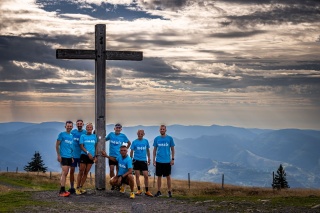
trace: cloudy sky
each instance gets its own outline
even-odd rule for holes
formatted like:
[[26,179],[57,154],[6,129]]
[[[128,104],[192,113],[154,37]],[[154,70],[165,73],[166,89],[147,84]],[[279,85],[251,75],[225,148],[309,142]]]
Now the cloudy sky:
[[94,60],[63,60],[55,58],[56,48],[94,49],[94,29],[96,24],[106,24],[107,50],[143,51],[143,61],[107,61],[107,105],[106,119],[107,123],[121,122],[124,126],[170,124],[197,125],[228,125],[244,127],[281,129],[281,128],[320,129],[320,0],[158,0],[112,0],[108,1],[90,0],[65,0],[61,1],[47,0],[0,0],[0,122],[22,121],[27,122],[35,122],[75,120],[82,117],[86,121],[94,121]]

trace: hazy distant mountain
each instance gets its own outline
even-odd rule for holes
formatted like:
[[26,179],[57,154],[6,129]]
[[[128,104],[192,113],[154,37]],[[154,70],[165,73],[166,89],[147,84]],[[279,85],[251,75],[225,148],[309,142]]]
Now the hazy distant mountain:
[[320,136],[319,131],[309,131],[293,129],[284,129],[261,134],[254,139],[255,143],[253,144],[252,151],[258,155],[263,156],[270,159],[287,162],[302,168],[309,170],[313,170],[320,167],[320,157],[319,153],[320,147]]
[[[173,125],[167,127],[169,135],[173,136],[176,144],[176,158],[172,173],[173,178],[187,179],[189,173],[192,180],[197,180],[217,182],[221,182],[223,174],[226,184],[271,187],[272,177],[272,172],[277,170],[280,164],[284,166],[287,173],[288,182],[291,187],[297,187],[320,188],[320,158],[318,153],[320,149],[320,131],[314,130],[285,129],[281,130],[255,129],[249,129],[227,126],[191,126]],[[3,172],[8,167],[10,171],[14,171],[18,167],[20,172],[31,159],[35,151],[39,151],[49,171],[60,171],[60,166],[56,159],[55,143],[59,133],[64,130],[64,122],[46,122],[38,124],[32,123],[13,122],[11,123],[0,123],[0,168]],[[132,142],[137,137],[136,133],[138,129],[144,129],[151,148],[154,139],[159,133],[159,126],[136,126],[132,127],[123,127],[123,131]],[[113,130],[113,125],[106,125],[107,134]],[[151,173],[155,172],[154,167],[150,166]],[[108,142],[105,147],[108,151]]]
[[[0,135],[0,147],[5,147],[8,151],[0,148],[0,158],[1,162],[11,162],[7,164],[13,164],[13,162],[19,162],[19,165],[24,165],[18,169],[23,171],[23,166],[25,166],[32,158],[35,151],[39,151],[49,171],[56,171],[60,168],[59,164],[56,160],[55,144],[57,136],[63,127],[63,123],[53,122],[47,122],[47,123],[24,125],[21,125],[21,122],[16,128],[12,128],[12,124],[10,122],[9,125],[8,132],[2,132]],[[15,169],[15,165],[14,168],[10,167],[11,169]],[[9,158],[6,156],[13,156]]]
[[35,125],[32,123],[16,122],[12,122],[8,123],[0,123],[0,134],[9,132],[13,131],[17,131],[15,130],[19,129],[30,126]]

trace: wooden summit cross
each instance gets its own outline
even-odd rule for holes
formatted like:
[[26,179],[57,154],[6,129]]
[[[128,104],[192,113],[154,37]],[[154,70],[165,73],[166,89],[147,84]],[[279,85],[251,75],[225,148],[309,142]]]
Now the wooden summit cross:
[[106,24],[96,24],[95,27],[95,50],[66,49],[56,49],[56,59],[90,59],[95,60],[95,116],[96,134],[98,138],[97,151],[98,149],[98,161],[95,166],[95,185],[96,189],[100,190],[104,190],[106,186],[106,162],[105,158],[101,156],[100,152],[105,149],[106,123],[106,119],[105,115],[106,109],[106,60],[124,60],[141,61],[143,58],[143,52],[123,51],[106,51]]

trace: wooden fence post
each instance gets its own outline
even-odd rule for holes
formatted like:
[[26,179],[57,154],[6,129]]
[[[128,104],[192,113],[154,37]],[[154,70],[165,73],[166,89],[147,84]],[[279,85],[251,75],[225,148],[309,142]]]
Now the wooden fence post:
[[190,173],[188,173],[188,179],[189,191],[190,189]]
[[222,174],[222,189],[224,189],[224,174]]

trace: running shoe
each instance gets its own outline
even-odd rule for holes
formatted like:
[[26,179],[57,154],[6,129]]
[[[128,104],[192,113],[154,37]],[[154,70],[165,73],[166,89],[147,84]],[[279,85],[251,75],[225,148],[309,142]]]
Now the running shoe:
[[142,190],[139,190],[134,194],[138,195],[142,195]]
[[76,191],[76,195],[81,195],[82,194],[80,188],[77,188]]
[[121,186],[119,191],[121,192],[119,193],[125,193],[125,186]]
[[66,197],[70,196],[70,192],[69,192],[63,191],[65,192],[60,192],[59,195],[61,197]]
[[86,190],[81,188],[80,189],[81,194],[87,193],[86,192]]
[[159,197],[163,195],[160,193],[162,192],[158,191],[155,196],[155,197]]
[[73,188],[71,188],[67,191],[71,193],[69,194],[74,194],[75,193],[75,189]]
[[132,192],[130,194],[130,199],[134,199],[135,198],[135,194],[136,193]]
[[172,195],[171,191],[168,191],[168,197],[171,198],[172,196]]
[[150,197],[153,197],[152,193],[149,191],[148,191],[144,194]]

